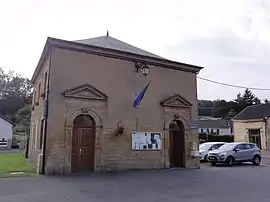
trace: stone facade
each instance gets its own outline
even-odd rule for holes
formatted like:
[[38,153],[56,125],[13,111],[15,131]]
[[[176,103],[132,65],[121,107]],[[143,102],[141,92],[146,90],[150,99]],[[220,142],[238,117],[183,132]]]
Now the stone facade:
[[[170,167],[169,156],[169,125],[172,120],[177,119],[185,125],[185,168],[199,168],[199,160],[194,154],[194,150],[198,150],[198,129],[190,129],[188,122],[197,118],[197,88],[195,71],[182,71],[163,67],[150,63],[150,72],[147,78],[134,70],[134,61],[104,56],[66,48],[53,47],[49,51],[50,58],[49,62],[50,74],[49,78],[47,132],[46,142],[45,174],[61,174],[71,172],[71,153],[73,129],[73,121],[80,114],[90,115],[95,121],[96,126],[95,135],[95,154],[94,171],[98,172],[105,171],[117,171],[127,169],[161,169]],[[133,151],[131,141],[133,131],[152,132],[162,132],[162,149],[151,151]],[[139,108],[133,108],[132,103],[136,93],[144,87],[151,79],[151,84]],[[39,67],[41,73],[36,72],[31,82],[37,83],[38,78],[47,69],[46,62],[44,66]],[[32,123],[42,116],[38,105],[32,112]],[[124,134],[116,136],[115,132],[119,120],[124,124]],[[37,159],[36,155],[42,151],[35,149],[30,145],[31,160]],[[31,139],[36,136],[32,130]]]

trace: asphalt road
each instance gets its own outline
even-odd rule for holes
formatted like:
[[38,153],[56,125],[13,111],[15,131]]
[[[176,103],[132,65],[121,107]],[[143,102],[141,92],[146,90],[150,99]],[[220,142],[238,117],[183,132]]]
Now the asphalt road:
[[231,168],[223,166],[211,166],[208,164],[203,164],[201,169],[187,169],[144,171],[128,171],[119,173],[65,176],[61,177],[52,176],[48,177],[42,176],[26,178],[12,178],[0,180],[0,202],[13,202],[17,201],[22,202],[64,202],[68,201],[85,202],[170,202],[217,202],[251,201],[270,202],[270,194],[269,190],[270,184],[270,166],[237,165]]

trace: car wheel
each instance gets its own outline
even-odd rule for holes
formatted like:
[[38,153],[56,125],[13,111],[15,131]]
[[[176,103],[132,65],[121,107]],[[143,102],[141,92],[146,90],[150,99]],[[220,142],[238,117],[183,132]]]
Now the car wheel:
[[211,162],[211,165],[214,166],[216,165],[216,162]]
[[258,155],[256,155],[254,156],[252,161],[253,165],[258,166],[260,165],[261,161],[261,157]]
[[226,163],[227,165],[231,167],[233,166],[234,161],[233,157],[229,156],[228,158],[227,156]]
[[204,161],[207,161],[208,159],[208,154],[206,154],[204,158]]

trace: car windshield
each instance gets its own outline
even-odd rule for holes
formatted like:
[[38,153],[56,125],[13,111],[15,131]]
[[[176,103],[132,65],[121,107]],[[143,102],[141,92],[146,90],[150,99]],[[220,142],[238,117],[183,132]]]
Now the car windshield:
[[199,146],[199,150],[207,150],[214,144],[212,143],[204,143]]
[[228,143],[226,144],[225,144],[218,148],[218,150],[231,150],[238,144],[232,144]]

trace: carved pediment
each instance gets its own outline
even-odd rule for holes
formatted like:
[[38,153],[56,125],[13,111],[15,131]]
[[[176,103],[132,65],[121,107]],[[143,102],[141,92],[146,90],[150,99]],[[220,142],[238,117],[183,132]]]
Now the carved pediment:
[[84,84],[86,85],[83,85],[67,90],[63,92],[63,96],[65,97],[72,98],[84,99],[95,100],[107,100],[107,95],[102,92],[89,84]]
[[181,96],[179,95],[176,95],[172,96],[162,101],[161,104],[163,106],[172,107],[185,108],[189,108],[193,105],[192,104]]

